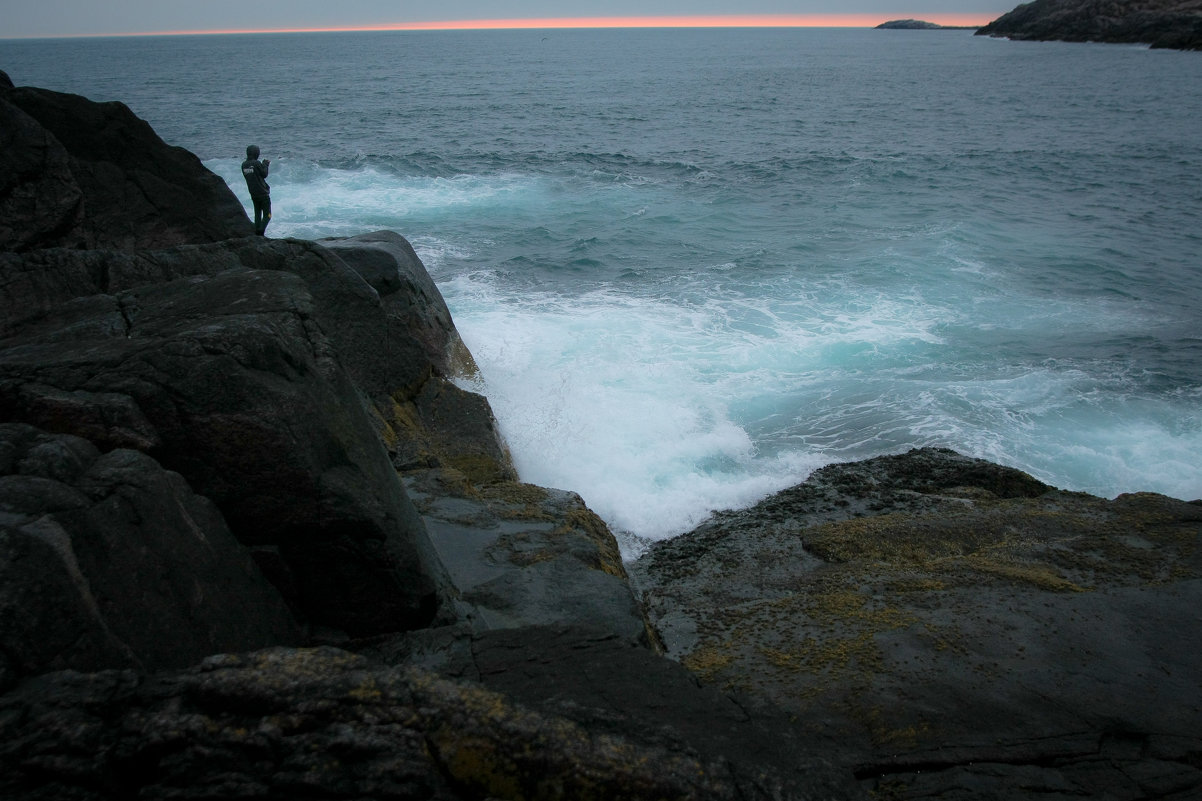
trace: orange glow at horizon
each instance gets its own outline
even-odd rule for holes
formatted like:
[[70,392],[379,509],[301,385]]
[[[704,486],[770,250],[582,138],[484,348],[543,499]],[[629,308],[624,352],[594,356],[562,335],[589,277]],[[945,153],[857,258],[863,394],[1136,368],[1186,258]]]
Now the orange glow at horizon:
[[[776,14],[663,16],[568,17],[400,22],[358,26],[337,26],[155,31],[103,35],[120,36],[210,35],[223,34],[394,31],[459,30],[572,29],[577,28],[636,28],[779,27],[874,27],[887,20],[881,14]],[[998,15],[987,18],[964,14],[937,14],[921,17],[926,21],[947,26],[982,26]]]

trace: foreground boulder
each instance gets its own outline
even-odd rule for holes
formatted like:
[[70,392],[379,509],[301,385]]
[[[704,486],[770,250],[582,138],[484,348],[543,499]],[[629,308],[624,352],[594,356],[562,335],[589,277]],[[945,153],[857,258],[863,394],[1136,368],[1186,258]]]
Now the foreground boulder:
[[0,72],[0,250],[24,251],[48,247],[93,248],[145,248],[215,241],[252,234],[253,229],[239,201],[220,178],[204,168],[197,157],[187,150],[165,144],[151,128],[120,102],[96,103],[80,96],[29,87],[14,87],[6,74]]
[[1036,0],[1023,4],[978,30],[978,34],[1022,40],[1057,40],[1061,41],[1147,44],[1154,48],[1194,50],[1202,49],[1202,7],[1194,0]]
[[1202,687],[1196,679],[1202,672],[1202,506],[1148,494],[1122,496],[1113,501],[1054,490],[1022,473],[937,449],[821,469],[806,482],[743,512],[724,513],[688,535],[656,545],[632,567],[667,651],[711,685],[751,693],[795,715],[803,730],[840,741],[848,765],[875,792],[894,798],[1002,798],[1015,787],[1043,787],[1070,795],[1124,799],[1159,797],[1202,787]]

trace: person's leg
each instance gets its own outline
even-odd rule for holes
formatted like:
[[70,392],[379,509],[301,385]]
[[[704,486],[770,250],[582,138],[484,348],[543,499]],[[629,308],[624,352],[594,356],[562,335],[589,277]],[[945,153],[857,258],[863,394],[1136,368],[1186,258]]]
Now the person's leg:
[[270,196],[266,197],[256,197],[252,198],[255,212],[255,219],[254,221],[256,234],[262,236],[271,218],[271,211]]

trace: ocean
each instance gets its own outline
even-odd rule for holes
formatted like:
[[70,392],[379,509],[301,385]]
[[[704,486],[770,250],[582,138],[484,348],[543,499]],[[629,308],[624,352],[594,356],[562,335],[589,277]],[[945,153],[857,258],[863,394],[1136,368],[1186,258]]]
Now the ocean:
[[1202,54],[1110,45],[1008,42],[952,31],[826,29],[585,30],[332,33],[0,41],[0,65],[15,82],[127,103],[169,142],[191,149],[250,206],[238,169],[246,144],[257,143],[271,163],[274,218],[267,235],[315,238],[390,228],[409,238],[436,280],[482,373],[470,386],[488,396],[524,481],[577,491],[614,529],[627,555],[692,528],[717,509],[744,507],[830,463],[938,445],[1020,468],[1057,487],[1103,495],[1150,490],[1186,499],[1202,498]]

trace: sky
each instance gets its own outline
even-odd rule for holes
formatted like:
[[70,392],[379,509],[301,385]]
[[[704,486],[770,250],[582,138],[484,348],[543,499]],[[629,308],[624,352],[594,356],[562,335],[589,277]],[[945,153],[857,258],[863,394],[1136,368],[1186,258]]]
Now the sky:
[[1003,0],[201,0],[0,0],[0,38],[297,30],[474,27],[618,27],[632,25],[825,25],[869,27],[891,19],[920,19],[944,24],[981,25],[1011,10],[1016,3]]

